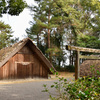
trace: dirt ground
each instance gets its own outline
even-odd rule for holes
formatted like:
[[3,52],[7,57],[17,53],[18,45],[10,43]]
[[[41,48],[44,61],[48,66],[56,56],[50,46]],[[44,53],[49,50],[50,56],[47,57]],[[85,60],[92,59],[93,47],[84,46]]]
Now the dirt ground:
[[[59,73],[59,77],[70,78],[74,78],[75,76],[74,77],[74,72],[57,72]],[[50,75],[51,77],[51,79],[55,79],[57,77],[54,75]]]
[[[20,79],[16,79],[4,80],[0,80],[0,84],[8,84],[21,83],[31,82],[38,81],[36,82],[43,81],[48,81],[57,80],[56,76],[54,75],[49,75],[51,76],[47,79],[41,78],[35,78],[31,79],[33,78]],[[74,73],[66,72],[57,72],[59,73],[59,77],[62,77],[70,79],[74,79],[75,75],[74,77]]]

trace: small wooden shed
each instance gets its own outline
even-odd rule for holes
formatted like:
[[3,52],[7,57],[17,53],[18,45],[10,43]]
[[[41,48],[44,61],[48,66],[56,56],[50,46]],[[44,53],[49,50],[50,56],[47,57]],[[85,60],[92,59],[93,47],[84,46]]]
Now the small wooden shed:
[[54,68],[48,60],[43,54],[38,47],[33,44],[32,40],[31,40],[28,38],[27,38],[9,47],[7,47],[3,49],[0,50],[0,79],[8,79],[25,78],[30,78],[28,77],[32,78],[36,77],[41,78],[48,78],[48,74],[50,74],[51,73],[50,68],[53,68],[55,70]]

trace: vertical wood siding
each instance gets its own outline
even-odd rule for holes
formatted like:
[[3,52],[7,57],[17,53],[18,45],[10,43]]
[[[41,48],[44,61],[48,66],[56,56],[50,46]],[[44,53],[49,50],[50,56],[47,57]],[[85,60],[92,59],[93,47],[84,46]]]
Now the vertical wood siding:
[[22,49],[11,58],[9,60],[6,64],[1,67],[0,68],[0,79],[12,79],[21,78],[25,78],[32,77],[30,78],[39,77],[47,78],[48,76],[49,70],[48,72],[48,67],[44,65],[35,53],[30,50],[28,46],[24,46]]

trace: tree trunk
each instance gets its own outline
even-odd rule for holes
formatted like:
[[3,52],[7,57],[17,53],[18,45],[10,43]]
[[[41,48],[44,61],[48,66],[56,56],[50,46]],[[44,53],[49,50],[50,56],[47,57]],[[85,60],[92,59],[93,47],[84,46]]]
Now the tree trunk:
[[[51,47],[50,44],[50,30],[48,26],[48,49]],[[50,20],[50,11],[49,9],[48,20],[48,24],[49,26]],[[50,51],[49,54],[49,60],[52,64],[52,59]]]
[[50,48],[50,29],[48,29],[48,48]]
[[39,48],[39,34],[37,34],[37,45]]
[[[50,28],[48,27],[48,48],[50,48]],[[49,9],[48,18],[48,24],[49,26],[50,20],[50,11]]]

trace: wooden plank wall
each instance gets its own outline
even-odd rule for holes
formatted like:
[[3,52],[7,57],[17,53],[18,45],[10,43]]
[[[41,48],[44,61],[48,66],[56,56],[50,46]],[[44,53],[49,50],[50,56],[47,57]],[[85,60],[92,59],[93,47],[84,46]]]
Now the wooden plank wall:
[[[22,49],[10,59],[9,60],[5,65],[0,68],[0,79],[11,79],[22,78],[26,78],[30,77],[32,78],[36,77],[40,77],[47,78],[48,76],[48,72],[49,74],[47,66],[44,65],[42,61],[41,63],[41,60],[39,60],[38,56],[34,53],[26,46]],[[31,62],[30,64],[24,65],[23,66],[23,62]]]

